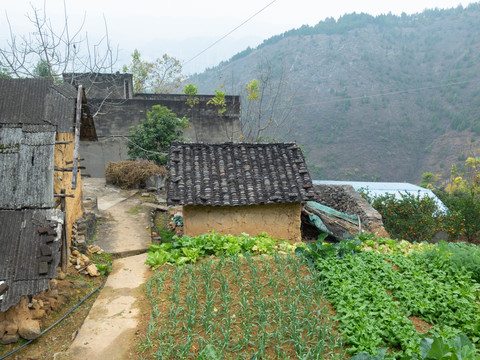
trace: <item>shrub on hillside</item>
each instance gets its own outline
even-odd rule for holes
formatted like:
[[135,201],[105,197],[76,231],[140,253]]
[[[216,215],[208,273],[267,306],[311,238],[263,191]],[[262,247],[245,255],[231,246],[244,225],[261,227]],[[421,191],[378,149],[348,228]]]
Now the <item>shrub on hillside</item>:
[[442,230],[444,217],[439,210],[438,206],[432,198],[421,196],[420,194],[414,195],[407,193],[401,193],[400,198],[396,198],[394,194],[388,194],[376,197],[372,197],[362,191],[362,195],[382,216],[384,225],[386,230],[391,236],[410,241],[410,242],[431,241],[437,232]]
[[121,161],[117,162],[108,162],[105,173],[107,183],[110,183],[118,186],[124,188],[145,187],[146,180],[149,176],[157,174],[165,176],[167,172],[165,167],[156,164],[148,161]]

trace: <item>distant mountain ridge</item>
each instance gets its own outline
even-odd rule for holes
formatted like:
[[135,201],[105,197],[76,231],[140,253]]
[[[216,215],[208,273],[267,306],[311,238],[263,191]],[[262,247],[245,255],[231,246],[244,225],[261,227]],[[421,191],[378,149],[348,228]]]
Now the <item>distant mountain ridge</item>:
[[443,174],[448,177],[451,165],[456,162],[460,167],[466,157],[475,155],[480,144],[480,3],[447,10],[427,10],[419,14],[396,16],[390,14],[375,17],[365,14],[347,14],[338,20],[328,19],[313,26],[303,26],[268,39],[255,49],[248,48],[215,67],[190,78],[202,92],[212,92],[221,82],[229,93],[237,94],[251,79],[258,77],[257,68],[260,63],[268,62],[273,72],[273,79],[283,74],[288,80],[289,97],[292,103],[290,121],[282,130],[284,140],[294,140],[304,146],[312,175],[317,179],[395,181],[419,182],[423,172],[429,171]]

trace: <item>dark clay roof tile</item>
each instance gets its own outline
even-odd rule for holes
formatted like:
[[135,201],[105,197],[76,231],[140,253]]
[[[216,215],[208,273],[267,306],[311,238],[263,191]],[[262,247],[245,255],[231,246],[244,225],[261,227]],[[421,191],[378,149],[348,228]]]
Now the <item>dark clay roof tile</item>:
[[245,205],[268,204],[288,202],[299,202],[312,199],[309,189],[312,185],[301,150],[295,143],[270,143],[266,144],[236,143],[207,144],[203,143],[184,143],[176,142],[171,145],[170,150],[168,192],[168,204],[175,205],[240,206]]

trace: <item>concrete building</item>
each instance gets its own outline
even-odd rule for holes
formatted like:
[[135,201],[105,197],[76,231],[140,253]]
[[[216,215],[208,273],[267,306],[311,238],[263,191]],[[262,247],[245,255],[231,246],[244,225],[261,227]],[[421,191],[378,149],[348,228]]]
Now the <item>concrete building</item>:
[[197,95],[198,103],[191,107],[187,104],[188,95],[179,94],[134,94],[132,75],[119,73],[113,74],[63,74],[64,81],[75,84],[81,84],[85,87],[91,113],[94,117],[99,141],[91,142],[82,142],[81,150],[86,172],[93,177],[104,177],[105,168],[109,161],[128,160],[127,147],[130,130],[140,124],[141,120],[146,118],[147,111],[151,110],[153,105],[163,105],[180,117],[187,116],[190,120],[190,127],[183,133],[187,141],[216,143],[228,141],[239,141],[241,134],[241,108],[239,96],[225,96],[226,110],[222,115],[215,106],[207,103],[214,96],[210,95]]

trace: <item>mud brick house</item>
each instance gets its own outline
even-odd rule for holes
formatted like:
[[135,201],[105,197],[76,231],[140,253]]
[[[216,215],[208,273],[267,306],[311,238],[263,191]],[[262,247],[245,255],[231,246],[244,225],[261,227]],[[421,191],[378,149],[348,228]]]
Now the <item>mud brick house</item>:
[[82,200],[80,172],[74,171],[78,164],[74,159],[78,154],[79,139],[95,139],[96,135],[93,121],[89,115],[83,90],[67,84],[55,85],[52,79],[0,79],[0,299],[0,312],[4,312],[19,301],[21,296],[35,294],[48,288],[49,279],[56,277],[57,268],[62,255],[65,260],[73,222],[82,215]]
[[207,144],[199,143],[184,143],[177,142],[171,144],[169,156],[168,193],[167,203],[174,206],[183,206],[184,234],[194,236],[214,230],[221,234],[239,235],[245,233],[256,235],[265,232],[274,237],[286,239],[293,242],[301,241],[301,210],[303,201],[316,200],[317,196],[314,190],[301,149],[294,143],[272,143],[268,144],[234,143]]

